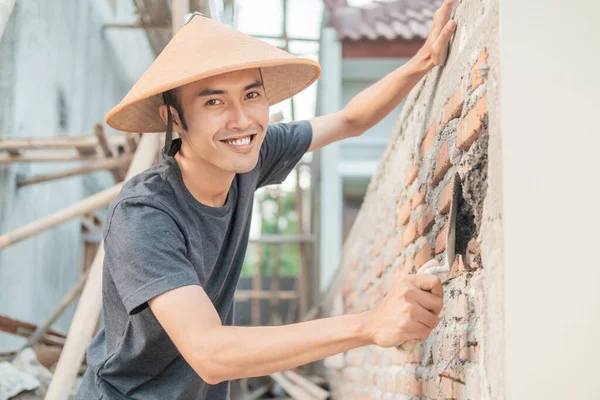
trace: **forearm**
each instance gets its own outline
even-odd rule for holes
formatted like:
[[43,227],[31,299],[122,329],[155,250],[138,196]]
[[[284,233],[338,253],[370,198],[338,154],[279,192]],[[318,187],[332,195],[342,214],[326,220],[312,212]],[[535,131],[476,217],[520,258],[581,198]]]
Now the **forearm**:
[[432,67],[431,58],[418,54],[406,63],[358,94],[346,105],[342,111],[345,120],[356,134],[360,134],[367,130],[379,122],[391,112],[407,96],[410,91],[419,81]]
[[222,326],[215,329],[208,335],[203,336],[204,348],[208,350],[205,361],[213,379],[217,381],[222,381],[255,376],[262,376],[275,372],[292,368],[325,358],[332,355],[372,343],[372,338],[368,328],[369,311],[357,314],[352,314],[281,326],[251,327]]

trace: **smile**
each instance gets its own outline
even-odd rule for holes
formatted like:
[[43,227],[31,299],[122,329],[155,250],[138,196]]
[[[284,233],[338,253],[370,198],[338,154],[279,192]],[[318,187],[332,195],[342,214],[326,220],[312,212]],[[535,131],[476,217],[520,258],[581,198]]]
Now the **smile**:
[[252,147],[256,134],[252,134],[244,137],[231,140],[222,140],[221,142],[225,144],[232,149],[239,152],[248,152]]

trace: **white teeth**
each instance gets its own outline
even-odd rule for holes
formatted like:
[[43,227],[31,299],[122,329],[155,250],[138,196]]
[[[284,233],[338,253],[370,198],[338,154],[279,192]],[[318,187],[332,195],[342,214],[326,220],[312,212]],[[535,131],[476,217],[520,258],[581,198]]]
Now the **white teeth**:
[[235,145],[244,145],[249,144],[251,140],[249,135],[246,137],[240,139],[229,141],[226,142]]

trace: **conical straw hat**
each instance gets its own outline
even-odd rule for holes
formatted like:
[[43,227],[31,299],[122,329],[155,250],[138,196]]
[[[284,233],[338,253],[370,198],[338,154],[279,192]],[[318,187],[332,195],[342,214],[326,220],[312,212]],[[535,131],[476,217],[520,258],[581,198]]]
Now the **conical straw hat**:
[[165,132],[168,128],[159,115],[159,106],[163,104],[162,93],[166,91],[201,79],[228,72],[252,68],[261,68],[264,86],[269,105],[278,103],[300,92],[311,84],[319,77],[321,69],[318,63],[309,59],[296,57],[267,43],[227,26],[200,15],[193,18],[181,28],[120,103],[107,113],[105,119],[106,123],[115,129],[127,132]]

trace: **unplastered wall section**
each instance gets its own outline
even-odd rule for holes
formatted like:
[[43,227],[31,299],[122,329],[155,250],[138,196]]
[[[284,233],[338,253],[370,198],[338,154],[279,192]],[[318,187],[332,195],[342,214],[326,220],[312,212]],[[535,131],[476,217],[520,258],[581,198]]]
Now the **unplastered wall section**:
[[325,365],[335,399],[497,399],[503,397],[502,306],[502,258],[500,144],[498,120],[498,7],[495,0],[463,0],[458,6],[454,17],[458,24],[445,67],[432,70],[411,92],[365,198],[364,203],[344,247],[342,263],[326,296],[325,307],[327,316],[360,312],[376,307],[387,293],[395,275],[413,274],[430,258],[444,259],[449,215],[452,180],[457,173],[463,188],[459,201],[456,231],[456,257],[444,288],[444,307],[439,325],[427,340],[410,353],[372,346],[356,349],[326,360]]

